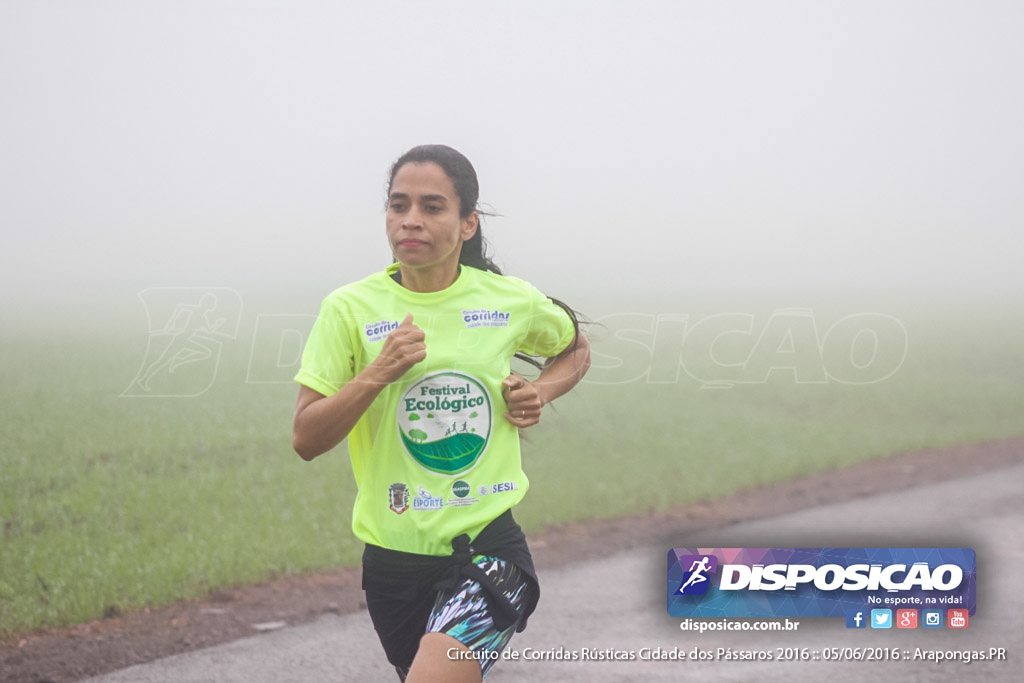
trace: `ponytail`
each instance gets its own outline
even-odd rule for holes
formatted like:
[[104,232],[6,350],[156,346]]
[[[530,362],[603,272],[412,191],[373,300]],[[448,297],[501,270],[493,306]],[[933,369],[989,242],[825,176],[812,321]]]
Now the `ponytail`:
[[478,219],[478,225],[475,234],[469,239],[463,242],[459,259],[460,264],[491,272],[499,275],[503,275],[502,271],[493,261],[487,252],[488,242],[482,237],[481,227]]

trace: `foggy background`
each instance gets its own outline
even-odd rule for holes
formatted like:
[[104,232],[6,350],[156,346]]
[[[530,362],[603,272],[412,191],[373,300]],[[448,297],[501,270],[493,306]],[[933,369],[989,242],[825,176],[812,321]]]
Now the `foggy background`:
[[677,289],[790,287],[969,292],[999,296],[1024,290],[1022,85],[1024,81],[1024,6],[1016,2],[594,2],[109,2],[6,1],[0,4],[0,230],[0,298],[6,309],[51,311],[116,301],[138,315],[137,292],[146,287],[223,287],[294,292],[312,308],[330,289],[378,270],[391,261],[383,230],[384,183],[390,162],[412,145],[441,141],[464,152],[478,169],[483,201],[502,217],[487,219],[484,228],[500,266],[554,294],[614,287]]

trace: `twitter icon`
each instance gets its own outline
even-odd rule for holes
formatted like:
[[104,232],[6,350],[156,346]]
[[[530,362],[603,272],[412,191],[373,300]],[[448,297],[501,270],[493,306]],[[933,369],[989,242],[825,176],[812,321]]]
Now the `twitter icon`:
[[877,629],[892,629],[892,611],[889,609],[871,609],[871,627]]

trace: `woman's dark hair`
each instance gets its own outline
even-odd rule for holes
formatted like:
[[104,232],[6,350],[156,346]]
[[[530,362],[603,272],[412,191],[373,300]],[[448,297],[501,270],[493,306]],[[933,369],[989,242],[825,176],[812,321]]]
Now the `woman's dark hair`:
[[[435,163],[442,169],[451,181],[460,202],[460,218],[467,218],[475,211],[479,216],[491,214],[478,208],[479,186],[476,172],[470,161],[462,154],[449,146],[437,144],[415,146],[398,158],[391,166],[386,194],[389,196],[395,176],[402,167],[409,163]],[[502,275],[504,274],[487,253],[488,242],[483,238],[480,222],[473,237],[463,242],[459,260],[460,264]],[[576,335],[580,333],[579,317],[576,311],[563,302],[552,297],[548,297],[554,303],[566,311],[572,321]],[[539,368],[541,364],[534,358],[517,352],[516,356]]]

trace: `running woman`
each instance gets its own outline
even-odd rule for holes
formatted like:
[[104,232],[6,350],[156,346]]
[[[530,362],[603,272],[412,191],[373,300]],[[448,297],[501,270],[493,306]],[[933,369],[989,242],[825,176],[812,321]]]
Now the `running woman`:
[[[363,582],[368,610],[387,657],[403,682],[480,682],[536,606],[540,590],[525,537],[510,513],[530,486],[520,459],[519,430],[538,424],[544,406],[575,387],[590,366],[589,346],[571,309],[517,278],[504,276],[487,255],[480,227],[477,175],[467,158],[448,146],[426,145],[410,149],[391,167],[386,206],[386,234],[395,262],[382,271],[332,292],[324,301],[303,354],[293,429],[293,447],[307,461],[335,448],[346,436],[358,490],[353,510],[353,532],[364,543]],[[532,380],[511,372],[511,358],[521,354],[544,361],[539,376]]]

